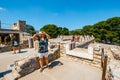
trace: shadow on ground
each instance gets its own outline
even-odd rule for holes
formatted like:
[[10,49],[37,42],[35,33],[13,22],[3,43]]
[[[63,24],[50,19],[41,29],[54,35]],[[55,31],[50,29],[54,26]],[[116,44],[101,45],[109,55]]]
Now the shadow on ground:
[[59,61],[53,61],[50,66],[52,68],[56,67],[54,66],[59,66],[63,65],[63,63]]
[[26,53],[28,51],[21,51],[18,53]]
[[0,78],[7,74],[12,72],[12,70],[7,70],[9,71],[1,72],[0,73]]

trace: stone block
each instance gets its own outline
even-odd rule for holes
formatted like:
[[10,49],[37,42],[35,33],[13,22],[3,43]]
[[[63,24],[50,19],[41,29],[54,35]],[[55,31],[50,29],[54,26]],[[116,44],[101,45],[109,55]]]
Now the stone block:
[[[5,80],[9,80],[10,76],[9,78],[9,75],[12,75],[12,80],[15,80],[28,74],[40,68],[39,63],[39,57],[33,54],[34,55],[31,55],[25,58],[14,62],[14,65],[12,69],[12,73],[9,74],[4,76]],[[48,56],[49,62],[50,62],[60,57],[60,52],[58,48],[54,53],[50,53]],[[45,61],[44,64],[45,66]]]
[[120,61],[119,60],[115,60],[111,59],[112,60],[109,60],[107,68],[106,80],[120,80],[120,64],[119,66]]

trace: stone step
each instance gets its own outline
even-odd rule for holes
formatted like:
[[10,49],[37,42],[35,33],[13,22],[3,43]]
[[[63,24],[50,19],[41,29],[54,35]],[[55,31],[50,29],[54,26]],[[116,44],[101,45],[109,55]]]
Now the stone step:
[[64,50],[59,50],[64,52],[66,51]]
[[65,50],[60,50],[61,52],[65,52]]
[[66,49],[64,48],[59,48],[62,49]]
[[65,50],[65,48],[61,48],[63,49],[59,49],[61,50]]
[[63,50],[61,51],[59,52],[66,52]]
[[102,69],[101,66],[101,64],[90,64],[93,66],[97,68]]
[[93,62],[94,65],[98,65],[101,66],[101,63],[95,62]]
[[94,55],[94,58],[97,59],[101,60],[101,56],[98,56]]
[[59,50],[62,51],[66,51],[63,49]]
[[74,57],[74,56],[67,55],[68,59],[71,59],[76,61],[79,62],[83,63],[94,66],[94,67],[101,68],[101,60],[96,59],[92,61],[86,59]]
[[94,58],[94,61],[100,62],[101,60],[102,59]]
[[94,52],[95,55],[97,55],[101,56],[101,53],[99,52]]
[[62,52],[60,53],[64,53],[66,52]]

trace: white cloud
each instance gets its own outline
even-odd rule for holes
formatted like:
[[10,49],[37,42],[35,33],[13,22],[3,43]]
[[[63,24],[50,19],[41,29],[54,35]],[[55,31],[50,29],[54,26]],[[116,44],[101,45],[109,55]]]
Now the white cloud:
[[2,7],[0,7],[0,11],[5,11],[6,9]]

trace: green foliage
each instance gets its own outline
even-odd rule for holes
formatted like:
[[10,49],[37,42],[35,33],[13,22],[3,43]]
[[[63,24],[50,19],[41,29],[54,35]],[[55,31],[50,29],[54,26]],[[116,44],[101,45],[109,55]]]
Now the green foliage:
[[27,24],[26,27],[26,32],[31,34],[31,35],[35,34],[35,30],[33,26]]
[[53,24],[50,24],[43,26],[40,30],[47,32],[52,38],[58,37],[56,36],[60,35],[70,35],[68,34],[73,35],[79,35],[77,34],[84,35],[92,35],[94,36],[96,41],[99,42],[112,43],[116,43],[114,44],[119,43],[120,45],[120,17],[112,17],[114,18],[110,18],[104,21],[101,21],[97,23],[96,24],[83,26],[83,27],[84,28],[70,31],[65,27],[64,28],[60,27],[57,27],[57,26]]
[[58,33],[57,30],[58,32],[58,27],[54,24],[48,24],[44,26],[39,30],[44,31],[48,34],[53,38],[57,37]]
[[69,28],[68,30],[65,26],[63,29],[62,27],[61,34],[62,35],[69,35]]
[[68,30],[65,26],[64,28],[56,26],[55,24],[48,24],[44,26],[39,30],[44,31],[50,35],[52,37],[50,38],[55,38],[59,35],[69,35],[69,28]]
[[[119,43],[120,45],[120,17],[112,17],[114,18],[110,18],[105,21],[101,21],[93,25],[87,25],[82,28],[81,31],[78,31],[83,35],[93,35],[94,36],[96,41],[99,42],[112,43],[116,43],[114,44]],[[78,34],[77,30],[74,30],[69,33],[71,34]]]
[[90,25],[86,25],[86,27],[85,25],[81,31],[82,35],[91,35],[92,33],[91,32],[92,28],[91,27],[93,26]]
[[96,43],[97,42],[101,42],[101,41],[99,38],[95,38]]
[[78,35],[82,34],[81,29],[77,30],[74,30],[70,31],[70,35],[77,35],[80,34]]

